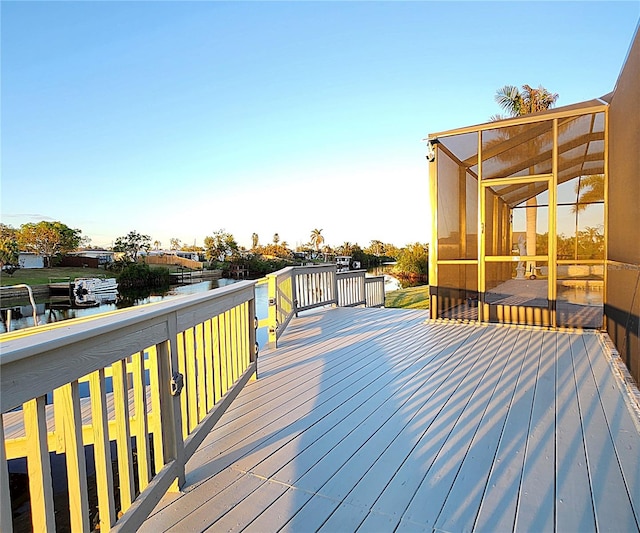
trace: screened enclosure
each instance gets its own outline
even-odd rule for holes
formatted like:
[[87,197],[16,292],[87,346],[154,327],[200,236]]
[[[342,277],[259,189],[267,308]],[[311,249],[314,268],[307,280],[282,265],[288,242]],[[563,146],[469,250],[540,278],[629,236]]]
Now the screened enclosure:
[[607,123],[608,104],[601,99],[550,111],[429,135],[433,242],[430,252],[431,308],[434,317],[548,326],[603,328],[606,273],[604,266],[606,257]]

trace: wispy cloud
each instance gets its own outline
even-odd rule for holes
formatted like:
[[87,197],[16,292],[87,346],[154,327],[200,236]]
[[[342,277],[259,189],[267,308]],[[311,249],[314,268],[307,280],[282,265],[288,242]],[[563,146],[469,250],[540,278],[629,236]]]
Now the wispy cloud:
[[15,214],[7,213],[3,213],[3,218],[11,219],[9,218],[18,219],[22,219],[20,220],[29,219],[35,221],[55,221],[55,219],[46,215],[35,213],[19,213]]

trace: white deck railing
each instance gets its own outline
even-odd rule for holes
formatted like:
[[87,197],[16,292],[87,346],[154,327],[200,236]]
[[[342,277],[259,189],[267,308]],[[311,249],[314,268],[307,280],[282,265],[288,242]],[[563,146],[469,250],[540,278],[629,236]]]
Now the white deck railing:
[[384,276],[367,277],[364,270],[337,272],[337,265],[313,265],[315,266],[288,267],[272,274],[267,275],[269,310],[267,319],[261,322],[261,326],[267,325],[269,332],[269,346],[276,347],[279,338],[292,318],[302,311],[332,305],[343,307],[363,305],[367,307],[384,307]]
[[[13,531],[7,459],[18,456],[27,458],[32,526],[34,531],[56,531],[55,512],[69,513],[71,531],[92,530],[85,461],[85,445],[93,444],[100,530],[135,531],[166,492],[184,484],[185,464],[247,381],[256,375],[257,362],[254,282],[241,282],[214,291],[82,319],[1,335],[0,382],[2,415],[0,457],[0,531]],[[65,453],[69,502],[68,509],[54,509],[50,452]],[[111,463],[118,463],[114,476]],[[117,452],[112,458],[112,441]],[[47,396],[54,400],[47,406]]]
[[365,291],[366,307],[384,307],[385,303],[385,289],[384,276],[376,276],[374,277],[365,277]]

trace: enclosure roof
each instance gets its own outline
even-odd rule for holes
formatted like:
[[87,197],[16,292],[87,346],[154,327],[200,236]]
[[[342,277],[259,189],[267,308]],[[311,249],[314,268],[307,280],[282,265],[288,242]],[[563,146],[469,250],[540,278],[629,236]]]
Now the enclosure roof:
[[[605,128],[605,114],[611,95],[549,110],[429,135],[428,141],[437,144],[440,150],[467,173],[477,179],[480,174],[483,180],[538,175],[549,175],[553,173],[553,151],[554,147],[553,120],[558,119],[558,161],[557,172],[559,185],[578,176],[604,174]],[[533,185],[496,185],[492,188],[511,208],[547,189],[546,181]],[[478,142],[481,137],[482,168],[478,169]]]
[[614,92],[610,92],[600,98],[596,98],[577,103],[555,108],[545,111],[515,117],[511,117],[500,120],[487,122],[469,126],[457,128],[429,134],[426,140],[432,141],[436,139],[442,141],[441,137],[455,135],[472,131],[480,131],[518,124],[524,124],[579,114],[591,112],[595,110],[600,111],[607,107],[611,100]]

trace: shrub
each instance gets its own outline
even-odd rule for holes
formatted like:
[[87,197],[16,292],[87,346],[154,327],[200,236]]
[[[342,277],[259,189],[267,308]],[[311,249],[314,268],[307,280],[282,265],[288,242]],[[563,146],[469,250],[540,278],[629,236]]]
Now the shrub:
[[153,269],[146,264],[142,263],[127,263],[121,270],[117,278],[118,285],[124,288],[137,287],[164,287],[170,285],[170,276],[169,269],[162,267]]
[[408,246],[402,249],[399,255],[395,269],[398,273],[411,276],[428,276],[428,246],[418,243],[408,245]]

